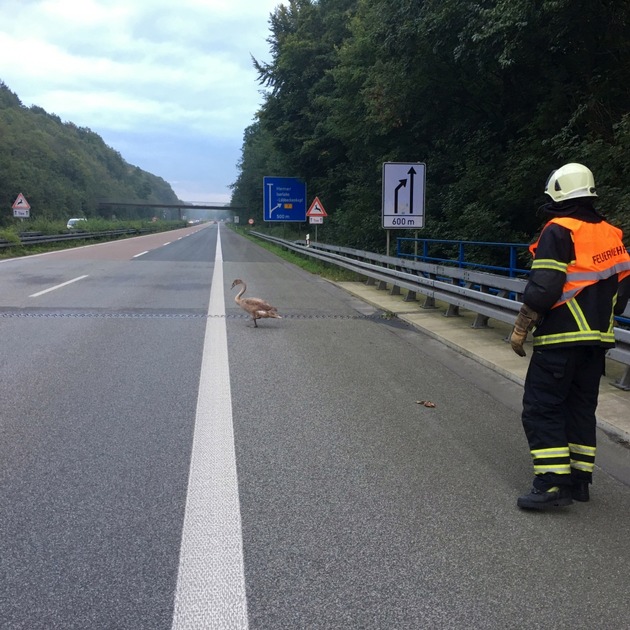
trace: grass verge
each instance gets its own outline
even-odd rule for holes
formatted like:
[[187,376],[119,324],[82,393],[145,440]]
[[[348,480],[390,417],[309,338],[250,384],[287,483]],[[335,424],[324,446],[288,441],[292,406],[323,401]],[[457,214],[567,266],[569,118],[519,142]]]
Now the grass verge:
[[355,282],[364,280],[364,277],[357,273],[307,256],[302,256],[292,251],[284,249],[277,245],[251,235],[247,228],[234,226],[230,226],[234,231],[281,258],[295,265],[308,272],[322,277],[335,282]]

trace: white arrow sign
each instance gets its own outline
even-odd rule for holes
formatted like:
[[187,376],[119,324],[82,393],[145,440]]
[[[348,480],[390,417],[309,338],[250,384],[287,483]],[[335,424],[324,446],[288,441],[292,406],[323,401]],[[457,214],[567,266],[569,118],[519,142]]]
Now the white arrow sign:
[[389,162],[383,164],[383,196],[382,207],[384,228],[424,228],[424,209],[426,164],[422,163],[401,163]]

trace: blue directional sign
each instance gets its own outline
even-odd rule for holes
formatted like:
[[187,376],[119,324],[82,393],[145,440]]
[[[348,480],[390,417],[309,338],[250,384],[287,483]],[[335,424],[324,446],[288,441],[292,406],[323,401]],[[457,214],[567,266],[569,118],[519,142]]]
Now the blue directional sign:
[[264,221],[301,222],[306,222],[306,184],[301,179],[294,178],[263,177],[263,195]]

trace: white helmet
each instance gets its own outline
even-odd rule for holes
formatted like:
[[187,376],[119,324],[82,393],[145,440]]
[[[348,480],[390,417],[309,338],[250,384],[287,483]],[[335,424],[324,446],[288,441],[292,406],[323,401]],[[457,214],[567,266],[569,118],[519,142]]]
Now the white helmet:
[[581,164],[575,163],[569,163],[552,172],[547,180],[544,193],[548,195],[556,202],[583,197],[597,197],[594,179],[592,172],[586,167]]

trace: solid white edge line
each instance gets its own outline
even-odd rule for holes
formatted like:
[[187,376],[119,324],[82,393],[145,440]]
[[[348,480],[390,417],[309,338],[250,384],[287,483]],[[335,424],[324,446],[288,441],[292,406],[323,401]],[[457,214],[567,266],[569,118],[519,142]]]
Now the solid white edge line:
[[45,294],[73,283],[88,277],[88,275],[83,275],[78,277],[60,284],[54,286],[36,293],[29,295],[29,297],[38,297]]
[[218,233],[214,268],[205,334],[184,521],[182,534],[172,629],[177,630],[246,630],[248,625],[242,542],[242,531],[235,455],[223,279],[223,264],[220,237]]

